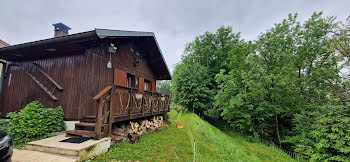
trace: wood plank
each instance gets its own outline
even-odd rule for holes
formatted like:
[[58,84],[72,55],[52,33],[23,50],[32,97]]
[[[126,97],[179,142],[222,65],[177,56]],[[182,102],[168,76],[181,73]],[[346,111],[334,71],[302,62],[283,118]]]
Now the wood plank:
[[131,102],[130,100],[129,111],[129,113],[128,111],[129,115],[129,119],[130,119],[133,112],[134,102],[133,101],[137,99],[133,97],[135,97],[134,93],[136,92],[132,90],[130,90],[131,99],[130,98]]
[[98,100],[99,99],[105,94],[112,88],[112,86],[108,86],[106,87],[93,98],[93,100]]
[[95,133],[91,131],[81,130],[68,130],[70,131],[65,131],[66,134],[69,135],[81,136],[86,137],[91,137],[95,138],[97,137]]
[[115,100],[115,87],[113,86],[111,90],[112,94],[111,92],[110,98],[109,113],[108,131],[108,136],[111,136],[112,134],[112,125],[114,122],[114,114],[115,110],[114,112],[115,108],[114,110]]
[[31,79],[43,90],[55,101],[59,100],[56,98],[58,97],[56,97],[42,84],[31,74],[27,72],[25,73],[29,76],[30,76]]
[[103,109],[103,124],[107,123],[108,122],[109,110],[109,106],[107,102],[108,102],[107,100],[104,104]]
[[40,72],[49,80],[58,88],[56,89],[63,90],[63,88],[54,80],[46,73],[42,70],[38,64],[33,63],[33,65],[35,65],[39,71]]
[[95,123],[75,123],[75,126],[88,127],[95,127]]
[[[95,127],[95,123],[88,123],[82,122],[80,123],[75,123],[75,126],[86,127]],[[106,124],[102,124],[102,127],[108,126]]]
[[97,139],[100,139],[101,138],[101,134],[102,118],[102,111],[104,104],[105,101],[100,101],[100,104],[98,108],[96,117],[95,122],[96,123],[95,130],[96,135]]

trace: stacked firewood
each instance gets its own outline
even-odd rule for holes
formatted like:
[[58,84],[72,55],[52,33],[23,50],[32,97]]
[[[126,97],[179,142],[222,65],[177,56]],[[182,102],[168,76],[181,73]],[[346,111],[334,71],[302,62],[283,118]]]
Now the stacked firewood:
[[118,127],[114,128],[112,133],[114,137],[115,138],[113,138],[115,142],[127,141],[131,141],[133,143],[140,138],[142,134],[146,134],[151,133],[157,131],[161,129],[163,125],[163,116],[154,116],[153,118],[149,119],[142,119],[135,121],[130,121],[130,122],[126,124],[122,124]]

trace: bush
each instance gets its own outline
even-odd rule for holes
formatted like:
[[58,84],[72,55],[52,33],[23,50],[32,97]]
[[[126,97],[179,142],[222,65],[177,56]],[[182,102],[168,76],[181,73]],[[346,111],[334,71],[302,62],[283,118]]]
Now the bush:
[[4,119],[0,120],[0,130],[1,130],[7,133],[9,132],[8,129],[9,122],[6,120],[2,120]]
[[15,143],[24,143],[38,139],[46,138],[52,136],[48,133],[63,130],[65,129],[65,124],[63,118],[63,111],[62,107],[52,108],[44,108],[43,105],[36,101],[34,101],[24,106],[26,107],[17,113],[15,112],[8,113],[7,115],[10,119],[9,124],[9,133],[13,138]]

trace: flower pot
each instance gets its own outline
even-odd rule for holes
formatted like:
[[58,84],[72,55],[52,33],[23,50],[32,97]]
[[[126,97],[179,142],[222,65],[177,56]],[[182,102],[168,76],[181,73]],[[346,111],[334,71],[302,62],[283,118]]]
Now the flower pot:
[[135,96],[137,97],[135,98],[139,100],[143,98],[143,94],[139,93],[138,92]]

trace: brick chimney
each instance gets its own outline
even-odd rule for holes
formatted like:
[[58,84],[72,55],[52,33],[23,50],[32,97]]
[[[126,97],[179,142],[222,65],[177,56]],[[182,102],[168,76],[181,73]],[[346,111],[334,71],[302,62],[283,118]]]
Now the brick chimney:
[[53,24],[55,33],[54,34],[55,39],[57,37],[65,36],[68,35],[68,30],[72,29],[71,28],[62,23],[55,23],[57,24]]

